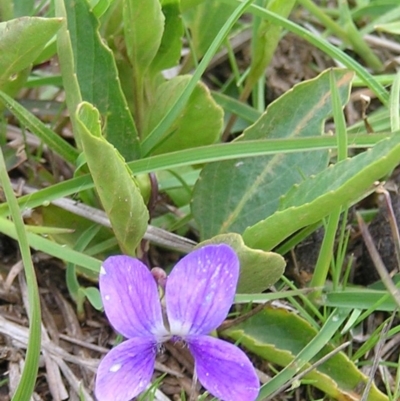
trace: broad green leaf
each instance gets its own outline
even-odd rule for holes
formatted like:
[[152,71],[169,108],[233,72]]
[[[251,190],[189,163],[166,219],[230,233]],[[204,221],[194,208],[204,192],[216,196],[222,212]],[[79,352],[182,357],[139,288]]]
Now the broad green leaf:
[[[328,150],[316,152],[280,153],[269,156],[233,160],[209,164],[204,168],[194,189],[192,207],[192,213],[199,227],[202,239],[206,239],[221,233],[230,232],[242,233],[246,228],[271,215],[278,209],[279,199],[296,183],[303,181],[305,177],[319,172],[328,165]],[[237,141],[265,139],[266,140],[300,138],[321,135],[324,122],[332,113],[329,77],[329,69],[316,78],[299,84],[271,104],[257,122],[245,130],[243,135]],[[334,70],[342,105],[347,102],[353,73],[344,70]]]
[[185,16],[186,21],[191,33],[193,51],[197,60],[201,59],[220,30],[222,26],[231,14],[235,7],[213,0],[203,0],[197,7],[189,9]]
[[151,64],[151,69],[153,73],[177,66],[181,56],[182,42],[182,37],[184,32],[180,8],[180,0],[161,0],[162,12],[165,17],[165,24],[163,34],[159,48],[156,55]]
[[97,287],[86,287],[88,288],[83,288],[82,290],[84,294],[88,299],[92,306],[97,310],[102,310],[103,306],[100,293]]
[[123,252],[129,255],[135,255],[136,248],[145,234],[149,217],[148,212],[135,180],[122,157],[114,147],[101,135],[100,116],[96,108],[85,101],[78,108],[76,115],[86,159],[97,191],[104,208],[109,218],[116,237]]
[[63,19],[64,23],[57,35],[57,51],[60,67],[63,87],[64,87],[66,102],[69,113],[77,148],[81,150],[82,147],[75,118],[75,112],[77,107],[82,101],[81,90],[80,90],[75,67],[75,60],[70,31],[67,21],[68,20],[67,16],[66,5],[63,0],[54,0],[55,15]]
[[181,8],[183,12],[202,3],[202,2],[206,0],[180,0],[181,6]]
[[[224,335],[238,341],[250,351],[272,363],[285,367],[289,365],[295,358],[317,335],[318,331],[300,316],[281,308],[266,307],[263,311],[231,329],[224,331]],[[330,397],[340,401],[359,400],[364,387],[368,381],[368,376],[364,375],[345,354],[342,352],[335,355],[303,377],[307,380],[310,380],[312,385],[324,392]],[[372,384],[367,401],[388,401],[387,397]],[[325,345],[319,353],[310,362],[315,362],[335,349],[334,345]],[[308,368],[311,363],[307,363],[304,368]]]
[[42,51],[47,43],[56,33],[61,26],[62,20],[58,18],[24,17],[0,23],[0,89],[4,89],[10,82],[15,81],[20,73],[29,68]]
[[391,172],[400,161],[400,134],[395,134],[391,138],[383,140],[372,148],[350,159],[344,160],[330,167],[319,174],[304,181],[299,185],[295,185],[282,200],[279,210],[269,217],[246,229],[243,235],[244,241],[249,247],[266,250],[270,250],[296,231],[301,228],[319,221],[340,205],[350,205],[373,190],[375,182]]
[[4,0],[0,2],[0,22],[3,21],[11,20],[14,17],[13,12],[13,0]]
[[237,289],[237,293],[242,294],[250,294],[262,292],[276,283],[283,273],[286,264],[284,258],[279,254],[272,252],[266,252],[249,248],[244,244],[241,235],[234,233],[229,233],[216,236],[199,244],[197,247],[201,247],[207,244],[217,244],[224,243],[230,245],[236,252],[240,261],[240,275]]
[[124,33],[128,57],[132,65],[134,74],[142,76],[147,69],[157,53],[160,46],[164,29],[164,16],[161,10],[160,0],[124,0],[123,5]]
[[97,18],[99,18],[108,10],[112,3],[112,0],[103,0],[95,1],[91,0],[89,3],[94,14]]
[[377,25],[375,27],[376,30],[386,32],[397,35],[400,35],[400,22],[392,22],[394,23],[389,23],[385,24]]
[[15,97],[26,82],[29,76],[31,71],[31,67],[29,67],[16,73],[11,75],[9,79],[4,81],[0,85],[1,91],[8,94],[11,97]]
[[160,144],[161,140],[165,138],[165,133],[175,121],[185,106],[205,70],[209,64],[211,59],[225,39],[239,18],[251,4],[253,0],[246,0],[241,2],[238,7],[234,9],[215,37],[203,58],[196,69],[192,77],[183,91],[182,94],[153,130],[147,136],[141,143],[142,153],[147,156],[152,151],[154,147]]
[[[188,148],[211,144],[217,140],[221,132],[223,123],[223,112],[220,106],[216,104],[206,86],[200,82],[198,82],[188,101],[179,116],[168,130],[158,146],[155,147],[153,154],[165,153]],[[155,94],[154,99],[154,103],[149,106],[146,128],[145,132],[150,133],[153,129],[170,109],[171,105],[180,97],[191,79],[190,75],[176,77],[160,85]]]
[[13,0],[13,6],[14,16],[15,18],[27,16],[32,16],[34,12],[35,4],[35,0]]
[[[78,80],[82,99],[94,105],[100,111],[104,128],[103,133],[108,142],[115,146],[127,161],[139,158],[140,152],[137,131],[132,116],[129,111],[119,80],[115,60],[111,51],[106,45],[98,32],[99,22],[90,10],[86,1],[65,0],[65,6],[68,28],[73,54],[74,69]],[[77,104],[71,104],[72,109],[69,113],[74,114],[76,110]],[[63,82],[68,93],[67,83]]]

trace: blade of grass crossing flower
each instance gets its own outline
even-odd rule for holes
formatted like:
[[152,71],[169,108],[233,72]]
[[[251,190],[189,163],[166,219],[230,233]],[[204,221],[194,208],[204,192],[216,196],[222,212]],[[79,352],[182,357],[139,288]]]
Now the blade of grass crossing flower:
[[[249,12],[253,14],[269,20],[274,23],[283,27],[289,31],[294,33],[306,40],[336,60],[340,62],[345,66],[355,72],[364,83],[368,87],[372,90],[384,105],[388,105],[389,99],[389,95],[385,88],[381,85],[379,81],[374,78],[368,71],[352,58],[336,47],[320,37],[315,36],[315,34],[288,20],[278,15],[255,5],[251,5],[249,8]],[[220,0],[226,3],[232,4],[232,0]],[[233,0],[237,3],[240,3],[240,0]]]
[[182,94],[174,104],[171,109],[153,130],[145,139],[142,143],[142,149],[143,155],[148,155],[161,139],[168,128],[170,127],[185,105],[196,86],[197,83],[207,67],[212,58],[215,54],[238,19],[251,4],[254,0],[247,0],[238,6],[223,26],[209,48]]
[[29,311],[27,311],[30,325],[29,330],[29,336],[25,362],[21,378],[15,393],[12,399],[14,401],[29,401],[34,390],[38,370],[41,345],[41,317],[39,293],[34,268],[32,261],[27,235],[21,215],[20,209],[13,191],[6,169],[3,153],[0,150],[0,182],[3,188],[7,202],[9,205],[13,221],[12,225],[15,226],[15,230],[21,253],[28,290]]
[[396,75],[391,89],[390,100],[390,118],[392,132],[400,129],[400,71],[398,71]]

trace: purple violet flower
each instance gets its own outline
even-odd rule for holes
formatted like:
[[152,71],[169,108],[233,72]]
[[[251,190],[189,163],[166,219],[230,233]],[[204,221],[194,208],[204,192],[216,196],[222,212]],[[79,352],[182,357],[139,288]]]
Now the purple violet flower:
[[159,345],[171,339],[184,341],[193,355],[197,376],[202,385],[214,396],[226,401],[254,401],[259,391],[259,381],[252,365],[246,354],[233,344],[207,335],[224,321],[233,302],[239,274],[239,262],[236,254],[228,245],[207,245],[192,252],[180,260],[167,278],[165,290],[165,313],[163,312],[156,281],[146,266],[138,260],[127,256],[110,256],[103,264],[99,279],[100,290],[106,315],[116,330],[128,339],[111,350],[100,363],[97,374],[95,392],[99,401],[128,401],[144,391],[150,382],[153,374],[156,356]]

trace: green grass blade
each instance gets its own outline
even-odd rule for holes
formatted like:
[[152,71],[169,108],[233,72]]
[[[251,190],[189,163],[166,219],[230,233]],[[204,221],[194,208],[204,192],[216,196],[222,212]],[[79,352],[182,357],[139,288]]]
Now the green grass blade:
[[212,58],[215,54],[236,22],[246,9],[249,7],[253,0],[247,0],[240,4],[223,26],[209,48],[182,94],[174,104],[171,109],[148,136],[142,141],[142,151],[143,155],[148,155],[161,139],[166,131],[172,124],[184,107],[196,86],[197,83],[209,64]]
[[300,371],[302,367],[314,357],[330,340],[336,333],[338,329],[347,317],[350,309],[340,309],[334,311],[327,320],[322,328],[309,344],[299,353],[293,362],[285,367],[284,369],[261,388],[259,395],[256,401],[261,401],[266,397],[276,391]]
[[65,91],[67,105],[71,118],[71,122],[73,126],[74,136],[77,143],[77,147],[81,149],[81,142],[76,129],[75,112],[78,104],[82,102],[82,97],[75,69],[75,62],[71,40],[71,35],[67,25],[67,14],[64,0],[55,0],[54,3],[56,16],[63,18],[63,24],[57,35],[57,51],[60,64],[62,79]]
[[[336,147],[336,138],[332,136],[301,138],[286,140],[268,140],[246,141],[212,145],[165,154],[134,161],[127,164],[134,174],[146,173],[170,169],[178,167],[238,158],[252,157],[285,152],[301,152],[314,149],[318,150]],[[47,204],[53,200],[72,195],[94,187],[92,177],[88,174],[83,176],[64,181],[30,194],[20,197],[18,201],[22,208],[33,208]],[[349,135],[349,148],[370,147],[391,135],[389,134],[371,134],[367,135]],[[0,216],[6,217],[9,213],[8,204],[0,204]]]
[[400,70],[396,75],[392,86],[390,98],[390,117],[391,129],[394,131],[400,129],[400,96],[399,98],[400,90]]
[[20,210],[8,176],[2,151],[0,151],[0,182],[5,194],[10,210],[13,222],[8,223],[15,227],[16,239],[18,240],[24,268],[28,291],[29,310],[27,311],[30,325],[29,330],[29,336],[24,368],[17,388],[12,400],[15,401],[29,401],[33,393],[36,380],[39,363],[41,344],[41,316],[39,292],[29,246],[28,240]]
[[12,113],[34,134],[41,140],[51,149],[58,154],[65,160],[70,163],[75,164],[76,159],[80,153],[76,149],[58,135],[44,124],[41,121],[28,111],[16,101],[0,90],[0,99],[10,111]]
[[[269,20],[274,23],[283,27],[289,31],[296,34],[321,50],[334,59],[340,62],[345,66],[355,72],[357,75],[364,83],[368,87],[372,90],[384,105],[388,105],[389,99],[389,95],[385,88],[362,66],[352,58],[336,47],[325,40],[316,36],[311,32],[300,26],[267,10],[255,5],[251,5],[249,8],[249,12],[253,14]],[[232,0],[220,0],[226,3],[232,4]],[[234,0],[238,3],[242,3],[240,0]]]
[[[342,207],[340,206],[333,210],[329,217],[320,251],[317,261],[315,270],[310,285],[312,287],[322,287],[326,281],[333,256],[336,234],[340,218]],[[337,160],[339,161],[347,159],[348,145],[348,141],[345,122],[342,109],[339,92],[337,88],[337,84],[333,73],[330,73],[330,87],[332,95],[332,107],[336,131],[337,145]],[[311,295],[310,299],[315,300],[321,296],[322,291],[318,291]]]
[[[65,246],[60,245],[48,239],[36,234],[28,232],[27,235],[27,239],[29,246],[36,250],[42,251],[47,254],[63,260],[77,265],[84,268],[86,274],[93,278],[97,276],[100,269],[101,261]],[[17,231],[13,223],[7,219],[0,217],[0,232],[14,239],[18,239]]]

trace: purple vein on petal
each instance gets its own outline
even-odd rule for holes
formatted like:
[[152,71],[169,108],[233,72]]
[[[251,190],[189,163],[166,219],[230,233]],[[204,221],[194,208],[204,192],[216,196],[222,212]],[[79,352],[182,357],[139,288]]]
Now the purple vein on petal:
[[189,336],[187,340],[189,348],[193,355],[195,360],[195,367],[198,378],[201,384],[213,395],[224,401],[253,401],[257,398],[259,391],[259,380],[253,367],[250,361],[244,352],[234,345],[222,340],[207,336]]
[[127,338],[147,336],[160,336],[165,334],[165,330],[163,321],[160,301],[156,282],[147,267],[138,260],[127,256],[112,256],[105,260],[102,267],[99,278],[99,285],[103,303],[107,317],[112,325],[116,330]]
[[219,245],[208,245],[192,252],[179,261],[172,271],[168,278],[166,286],[166,303],[168,319],[172,334],[180,335],[193,334],[206,334],[218,327],[226,317],[233,302],[239,274],[239,263],[238,258],[232,248],[227,245],[221,244]]
[[101,361],[97,372],[95,390],[96,396],[98,401],[128,401],[145,390],[151,379],[154,369],[157,347],[154,339],[150,338],[134,338],[126,341],[113,348]]

